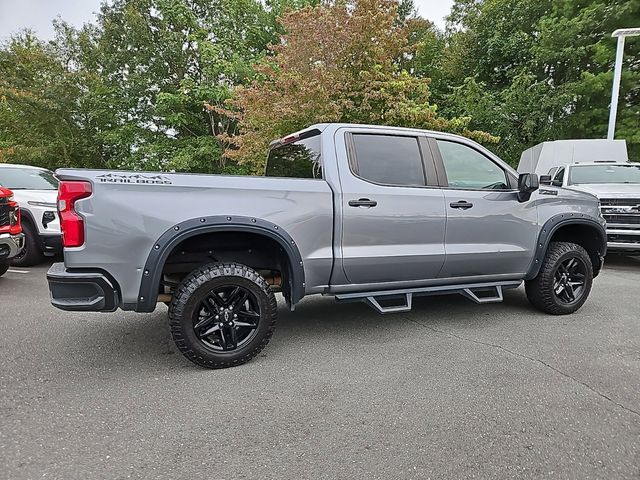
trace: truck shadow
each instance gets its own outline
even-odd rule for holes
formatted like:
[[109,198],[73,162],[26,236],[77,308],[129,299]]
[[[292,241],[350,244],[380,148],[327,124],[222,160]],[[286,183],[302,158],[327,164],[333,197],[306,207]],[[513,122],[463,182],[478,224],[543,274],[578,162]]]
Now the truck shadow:
[[[280,361],[291,361],[301,349],[320,344],[343,344],[365,339],[369,346],[383,348],[390,334],[398,341],[415,337],[417,328],[460,328],[480,322],[487,326],[506,320],[528,322],[527,317],[540,314],[531,310],[522,288],[505,292],[505,301],[500,304],[478,305],[458,295],[414,298],[413,311],[404,313],[381,315],[363,303],[337,304],[331,297],[308,297],[296,306],[296,312],[290,312],[280,299],[279,304],[279,320],[273,339],[259,357],[283,358]],[[84,316],[68,339],[74,363],[81,361],[83,365],[102,370],[121,369],[158,372],[183,368],[201,370],[183,358],[173,343],[167,323],[166,308],[161,304],[155,313],[143,315],[129,313],[99,314],[100,318]],[[75,348],[82,344],[82,349]]]
[[[274,335],[269,345],[250,365],[263,362],[265,356],[275,362],[290,361],[307,361],[296,357],[296,352],[321,344],[336,344],[347,348],[364,339],[371,346],[384,348],[389,336],[394,336],[400,341],[416,336],[417,329],[453,330],[471,328],[482,330],[497,325],[509,329],[525,327],[532,322],[547,322],[546,316],[535,310],[526,299],[524,288],[505,291],[504,303],[478,305],[459,295],[449,295],[426,297],[415,297],[412,312],[382,315],[362,303],[337,304],[332,297],[309,296],[296,306],[296,312],[290,312],[279,298],[279,321]],[[58,345],[62,352],[56,361],[72,367],[80,363],[95,370],[126,369],[143,372],[157,372],[161,370],[188,369],[201,370],[182,357],[174,345],[167,323],[167,308],[160,304],[155,313],[141,314],[118,312],[110,314],[57,313],[61,316],[50,320],[69,324],[59,330],[63,338]],[[635,271],[640,267],[640,257],[612,255],[605,260],[605,269]],[[599,309],[598,305],[590,301],[586,308]]]
[[279,313],[279,323],[275,336],[287,336],[289,341],[314,341],[314,337],[321,335],[328,331],[337,336],[354,334],[363,330],[374,329],[381,325],[391,328],[398,328],[401,335],[408,325],[412,328],[418,324],[435,327],[450,326],[462,326],[466,324],[475,323],[481,318],[483,322],[496,323],[507,317],[531,315],[534,311],[528,302],[524,293],[524,288],[505,292],[503,303],[479,305],[459,295],[451,295],[414,297],[412,310],[408,312],[382,315],[363,303],[337,304],[332,298],[322,297],[309,297],[296,306],[296,312],[291,312],[282,304]]

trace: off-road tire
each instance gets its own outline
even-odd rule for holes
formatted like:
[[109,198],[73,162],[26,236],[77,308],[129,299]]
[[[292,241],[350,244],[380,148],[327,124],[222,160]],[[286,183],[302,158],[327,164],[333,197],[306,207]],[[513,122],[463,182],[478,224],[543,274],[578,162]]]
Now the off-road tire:
[[42,262],[44,258],[41,246],[40,246],[37,232],[33,226],[26,220],[22,225],[22,230],[24,234],[24,247],[18,255],[11,260],[11,265],[19,267],[28,267],[36,265]]
[[[591,260],[585,249],[578,244],[567,242],[551,242],[547,251],[538,275],[532,280],[525,282],[526,295],[532,305],[543,312],[554,315],[563,315],[575,312],[584,304],[588,297],[592,286],[593,278],[593,268]],[[579,258],[587,266],[584,282],[584,288],[580,297],[572,304],[563,303],[554,292],[554,276],[559,265],[571,258]]]
[[8,270],[10,266],[10,265],[9,261],[3,260],[4,261],[0,261],[0,276],[4,275]]
[[[199,267],[191,273],[178,285],[169,307],[169,323],[172,336],[177,347],[188,360],[202,367],[216,369],[236,366],[246,363],[259,353],[268,343],[274,331],[277,319],[277,302],[265,279],[250,267],[235,263],[210,264]],[[237,285],[252,292],[260,304],[260,317],[255,335],[247,344],[226,352],[214,351],[199,339],[194,330],[194,311],[208,292],[221,285]]]

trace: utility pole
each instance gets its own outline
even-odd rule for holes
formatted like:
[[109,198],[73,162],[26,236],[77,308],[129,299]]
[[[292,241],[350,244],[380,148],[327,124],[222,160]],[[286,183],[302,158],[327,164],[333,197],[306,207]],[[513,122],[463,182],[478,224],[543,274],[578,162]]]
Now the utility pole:
[[617,45],[612,92],[608,128],[607,139],[614,140],[615,126],[621,77],[625,39],[628,36],[635,36],[640,35],[640,28],[629,28],[627,29],[618,29],[612,33],[612,37],[618,37]]

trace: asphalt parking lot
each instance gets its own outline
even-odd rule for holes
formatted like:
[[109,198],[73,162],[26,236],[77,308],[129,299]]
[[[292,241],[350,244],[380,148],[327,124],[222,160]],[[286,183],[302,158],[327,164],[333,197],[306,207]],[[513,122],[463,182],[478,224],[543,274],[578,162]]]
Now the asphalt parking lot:
[[478,306],[459,296],[417,298],[413,312],[382,317],[362,304],[337,305],[331,298],[307,298],[293,315],[281,307],[279,324],[271,343],[253,362],[233,369],[210,371],[193,366],[177,352],[170,338],[164,305],[147,315],[118,312],[111,314],[64,313],[49,306],[45,275],[47,265],[0,277],[0,366],[0,479],[180,478],[237,479],[402,479],[523,478],[598,479],[640,478],[640,258],[611,257],[588,302],[578,314],[557,318],[538,313],[529,307],[523,289],[507,292],[504,304]]

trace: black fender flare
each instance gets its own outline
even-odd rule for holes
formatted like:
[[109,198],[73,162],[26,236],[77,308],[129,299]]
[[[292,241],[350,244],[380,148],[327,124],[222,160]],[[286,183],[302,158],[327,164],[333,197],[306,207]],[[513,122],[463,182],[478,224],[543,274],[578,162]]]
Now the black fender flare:
[[536,277],[540,269],[551,239],[556,231],[560,228],[569,225],[574,225],[578,224],[587,226],[593,228],[598,232],[601,242],[601,250],[599,253],[603,259],[606,253],[607,241],[606,230],[602,223],[592,216],[580,213],[566,213],[555,215],[547,220],[542,227],[539,233],[534,257],[524,280],[530,280]]
[[219,215],[215,216],[200,217],[184,221],[165,231],[156,241],[146,260],[135,310],[139,312],[152,312],[156,306],[158,292],[164,265],[173,248],[186,239],[201,234],[217,232],[244,232],[261,234],[276,241],[282,248],[289,260],[290,269],[288,273],[291,296],[290,301],[293,306],[304,297],[305,289],[305,278],[302,258],[295,242],[291,236],[280,226],[262,219],[242,216],[232,216]]

